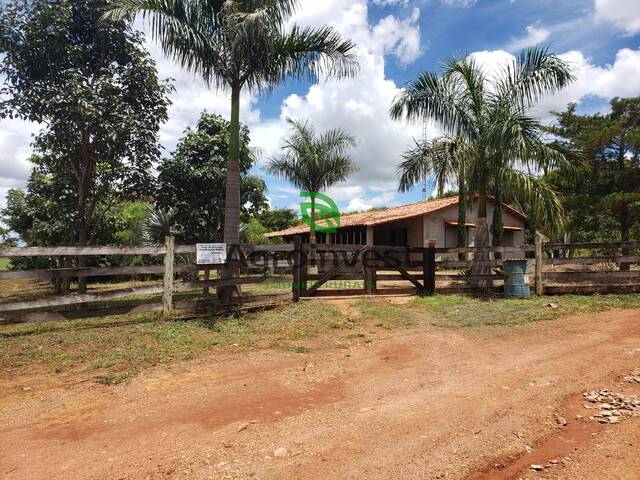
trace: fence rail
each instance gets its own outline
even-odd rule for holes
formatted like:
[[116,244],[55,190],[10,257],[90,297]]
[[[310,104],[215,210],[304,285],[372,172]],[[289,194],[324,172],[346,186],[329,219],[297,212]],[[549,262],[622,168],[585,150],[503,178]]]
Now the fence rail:
[[[147,276],[156,282],[142,286],[78,294],[65,294],[33,299],[14,299],[0,303],[0,322],[35,321],[132,312],[161,311],[169,317],[174,310],[274,302],[289,298],[359,295],[422,294],[475,291],[479,285],[500,287],[504,277],[499,269],[509,257],[528,258],[537,294],[640,292],[640,241],[594,243],[547,243],[538,235],[535,245],[515,247],[493,247],[437,248],[433,245],[411,248],[392,246],[342,245],[317,245],[316,254],[320,261],[318,273],[309,271],[310,246],[297,240],[293,244],[271,245],[230,246],[227,264],[196,265],[192,263],[196,253],[196,245],[176,246],[170,236],[163,246],[100,247],[16,247],[0,249],[0,257],[151,256],[151,265],[36,269],[32,270],[0,271],[0,280],[36,280],[50,282],[85,277]],[[287,289],[289,293],[249,293],[243,296],[223,300],[210,295],[210,289],[232,286],[260,286],[276,285],[273,291]],[[210,278],[210,272],[220,270],[226,265],[241,269],[242,275],[232,278]],[[135,300],[135,304],[124,304],[126,299]]]

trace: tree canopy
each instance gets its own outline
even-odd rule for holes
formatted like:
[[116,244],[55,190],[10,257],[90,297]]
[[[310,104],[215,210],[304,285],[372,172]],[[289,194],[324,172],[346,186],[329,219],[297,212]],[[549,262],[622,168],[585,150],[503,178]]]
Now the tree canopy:
[[563,112],[556,114],[557,124],[547,130],[558,138],[556,143],[575,164],[579,174],[569,178],[557,172],[549,172],[546,176],[549,183],[563,194],[563,202],[568,214],[567,232],[573,242],[626,240],[640,236],[640,97],[624,99],[615,98],[610,101],[611,111],[605,114],[581,115],[576,113],[576,105],[572,104]]
[[[203,113],[194,128],[188,128],[172,156],[162,161],[159,166],[158,186],[155,197],[158,209],[171,211],[172,221],[181,240],[187,243],[223,241],[226,172],[230,143],[230,123],[219,115]],[[249,130],[245,126],[241,126],[239,157],[241,176],[242,221],[249,222],[249,217],[259,214],[269,206],[265,196],[266,187],[263,180],[249,173],[255,162],[254,152],[250,148]]]
[[[471,57],[452,59],[446,63],[441,73],[422,72],[395,101],[390,112],[393,119],[434,120],[444,129],[445,137],[438,142],[438,148],[425,150],[420,144],[414,152],[409,152],[401,168],[401,188],[412,186],[420,176],[441,170],[442,160],[456,161],[446,172],[464,173],[464,190],[470,199],[478,198],[479,207],[476,245],[485,245],[489,237],[486,219],[488,196],[493,195],[498,205],[505,199],[519,199],[530,206],[537,224],[546,226],[550,231],[558,231],[562,225],[563,212],[559,200],[543,179],[527,172],[531,171],[568,167],[565,156],[543,141],[542,126],[529,111],[541,97],[564,88],[574,79],[568,64],[545,49],[533,48],[523,52],[494,76],[487,75],[481,66]],[[495,208],[492,229],[494,245],[500,245],[502,234],[502,210]],[[439,155],[441,145],[448,145],[445,153],[455,145],[455,155]]]

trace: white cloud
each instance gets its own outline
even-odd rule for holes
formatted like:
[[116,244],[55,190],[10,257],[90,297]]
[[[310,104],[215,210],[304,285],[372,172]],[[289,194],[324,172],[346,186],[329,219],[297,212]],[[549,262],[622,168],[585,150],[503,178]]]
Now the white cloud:
[[379,6],[385,6],[400,5],[405,6],[409,4],[409,0],[372,0],[372,4]]
[[595,0],[595,9],[596,19],[602,19],[613,23],[616,27],[630,35],[640,33],[640,1],[636,0]]
[[477,2],[477,0],[441,0],[441,3],[455,7],[467,8],[470,7],[474,6]]
[[384,54],[391,53],[396,56],[402,65],[407,65],[413,62],[422,54],[420,29],[417,23],[420,16],[420,10],[416,7],[409,18],[400,20],[394,16],[390,15],[384,18],[372,29],[371,36],[381,47]]
[[[303,25],[329,24],[357,43],[360,71],[357,78],[338,81],[332,80],[311,86],[305,94],[291,94],[283,102],[279,119],[261,123],[252,130],[254,139],[279,138],[286,134],[285,117],[310,120],[319,131],[340,127],[346,129],[361,140],[359,145],[352,153],[352,157],[361,170],[352,176],[346,185],[331,189],[329,193],[336,201],[349,202],[349,209],[361,209],[365,206],[382,206],[394,198],[397,181],[395,171],[404,149],[412,143],[412,137],[420,136],[421,128],[417,125],[408,125],[390,120],[388,111],[393,99],[402,91],[396,84],[385,76],[385,54],[393,54],[406,63],[419,55],[420,33],[417,23],[420,11],[416,9],[404,20],[390,15],[371,27],[368,22],[367,0],[329,0],[325,2],[305,0],[295,21]],[[271,142],[271,147],[261,146],[265,150],[278,147]]]
[[[596,96],[608,100],[614,97],[630,97],[640,95],[640,49],[636,50],[624,48],[617,52],[614,63],[602,66],[595,65],[579,51],[570,51],[560,55],[562,59],[570,63],[574,70],[576,81],[567,88],[551,96],[542,99],[540,103],[536,106],[534,112],[545,120],[550,120],[549,111],[563,111],[567,104],[573,102],[578,103],[587,96]],[[497,73],[504,64],[515,59],[510,53],[501,50],[476,52],[471,55],[484,67],[489,75]]]
[[550,31],[542,27],[537,27],[533,25],[526,26],[526,35],[520,38],[514,39],[507,45],[507,50],[512,51],[516,51],[535,46],[547,40],[550,35]]

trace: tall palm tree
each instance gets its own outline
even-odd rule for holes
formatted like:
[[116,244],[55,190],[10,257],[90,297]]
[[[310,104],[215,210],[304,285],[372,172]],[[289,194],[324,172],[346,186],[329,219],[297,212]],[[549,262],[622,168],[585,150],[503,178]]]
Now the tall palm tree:
[[410,190],[424,178],[431,177],[435,179],[438,196],[443,196],[446,187],[452,184],[458,184],[458,226],[457,247],[467,246],[466,207],[468,201],[466,189],[466,166],[468,162],[467,157],[474,154],[473,146],[466,143],[459,138],[451,138],[444,136],[425,142],[416,142],[416,146],[403,154],[403,162],[398,166],[399,190],[404,193]]
[[[347,179],[349,175],[357,171],[357,167],[350,158],[348,154],[349,149],[355,147],[358,143],[357,139],[344,130],[340,129],[333,129],[318,135],[312,125],[307,121],[298,121],[288,117],[287,121],[290,127],[290,135],[283,140],[281,148],[283,152],[280,156],[272,158],[267,167],[267,172],[273,175],[287,180],[297,187],[306,192],[319,193],[336,184]],[[313,221],[310,226],[310,273],[316,273],[315,264],[316,231],[315,222],[317,218],[315,197],[311,196],[311,217]]]
[[[489,196],[493,193],[497,207],[505,195],[524,199],[536,207],[539,215],[558,225],[562,222],[562,209],[555,193],[540,179],[524,171],[570,167],[563,155],[543,142],[542,127],[530,114],[530,110],[542,96],[558,91],[573,81],[574,77],[569,65],[543,48],[533,48],[524,51],[495,77],[488,77],[473,58],[451,59],[445,65],[442,73],[424,72],[396,99],[390,110],[391,118],[417,120],[432,119],[439,123],[447,135],[461,139],[474,154],[468,156],[465,171],[467,194],[478,198],[478,215],[475,246],[487,246],[489,242],[489,229],[487,221],[487,208]],[[500,244],[502,236],[502,208],[494,208],[495,245]],[[486,268],[475,267],[476,273],[486,273]]]
[[[243,90],[259,92],[271,89],[288,78],[316,80],[321,75],[342,78],[355,75],[358,69],[353,42],[342,37],[330,27],[314,28],[293,26],[285,31],[285,26],[298,4],[298,0],[116,0],[104,18],[115,20],[132,20],[138,15],[150,23],[152,36],[160,43],[166,55],[172,57],[185,69],[201,76],[212,86],[231,91],[231,125],[229,163],[226,182],[224,240],[228,244],[240,244],[240,180],[239,163],[240,95]],[[222,277],[232,276],[237,272],[225,270]]]

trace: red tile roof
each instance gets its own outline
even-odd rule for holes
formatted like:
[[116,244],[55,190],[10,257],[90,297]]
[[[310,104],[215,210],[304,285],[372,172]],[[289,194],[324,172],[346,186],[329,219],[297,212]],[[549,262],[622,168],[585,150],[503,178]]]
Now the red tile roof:
[[[339,228],[359,226],[373,226],[425,215],[458,204],[458,196],[418,202],[411,204],[394,207],[344,215],[341,216]],[[280,231],[267,233],[265,237],[274,237],[295,235],[309,232],[309,227],[305,224],[303,224]],[[503,203],[503,208],[517,217],[527,221],[527,217],[520,212]],[[323,221],[317,222],[322,225]]]

